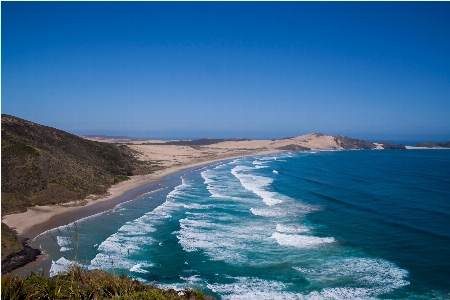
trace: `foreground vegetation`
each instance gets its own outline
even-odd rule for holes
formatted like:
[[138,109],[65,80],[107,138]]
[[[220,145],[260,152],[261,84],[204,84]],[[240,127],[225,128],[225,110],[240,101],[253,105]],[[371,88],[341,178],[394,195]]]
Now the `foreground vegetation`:
[[98,270],[86,271],[76,265],[70,268],[63,274],[52,277],[47,277],[42,275],[32,274],[26,279],[14,277],[9,274],[2,277],[1,290],[1,294],[2,300],[29,299],[99,299],[136,300],[141,299],[145,300],[184,299],[196,299],[211,300],[216,298],[207,296],[200,292],[188,289],[183,291],[167,290],[144,284],[125,275],[119,276]]

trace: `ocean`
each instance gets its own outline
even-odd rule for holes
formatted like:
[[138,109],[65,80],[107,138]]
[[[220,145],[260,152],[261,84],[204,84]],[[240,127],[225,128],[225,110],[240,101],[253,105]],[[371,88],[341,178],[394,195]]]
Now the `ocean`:
[[450,150],[362,151],[325,151],[285,152],[274,155],[228,160],[193,169],[167,177],[161,183],[165,188],[139,197],[108,211],[44,233],[35,239],[33,245],[42,248],[49,256],[41,265],[54,275],[74,260],[88,269],[101,269],[120,274],[126,274],[143,282],[174,289],[192,288],[222,299],[450,299]]

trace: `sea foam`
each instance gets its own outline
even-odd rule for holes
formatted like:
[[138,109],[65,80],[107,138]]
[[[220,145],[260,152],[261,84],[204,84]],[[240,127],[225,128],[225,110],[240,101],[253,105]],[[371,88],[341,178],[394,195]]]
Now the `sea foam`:
[[311,236],[299,235],[283,234],[276,232],[271,235],[271,237],[276,240],[279,245],[286,246],[291,246],[299,248],[312,248],[322,244],[331,243],[335,241],[334,238],[330,237],[323,238],[319,237]]
[[72,265],[73,267],[74,262],[67,259],[63,257],[62,257],[55,261],[52,260],[52,264],[49,272],[51,277],[61,274],[68,270]]
[[73,249],[73,240],[71,237],[63,236],[57,236],[57,242],[60,247],[61,247],[60,250],[61,252],[68,251]]
[[368,289],[347,287],[332,288],[328,288],[318,291],[313,291],[309,293],[303,293],[288,291],[289,286],[281,282],[272,280],[263,280],[258,278],[246,277],[236,277],[234,283],[216,283],[208,284],[208,288],[222,296],[222,299],[239,300],[293,300],[315,300],[358,299],[371,299],[372,291]]
[[270,217],[283,217],[293,214],[289,212],[290,211],[279,209],[264,209],[250,208],[251,213],[257,216]]
[[171,212],[184,207],[182,203],[175,202],[179,197],[183,195],[183,191],[190,187],[182,177],[182,184],[178,186],[166,196],[166,201],[152,211],[137,219],[126,223],[116,232],[99,245],[97,250],[99,253],[91,261],[89,269],[101,269],[116,268],[129,270],[139,264],[146,264],[146,261],[137,261],[129,256],[138,255],[143,249],[143,247],[153,244],[156,242],[150,234],[156,230],[154,226],[160,224],[165,220],[171,217]]
[[268,177],[261,176],[250,174],[246,174],[243,172],[254,169],[243,166],[237,166],[230,171],[235,177],[239,179],[243,187],[257,195],[262,198],[264,203],[269,206],[272,206],[283,202],[280,198],[280,194],[273,192],[268,191],[264,188],[268,186],[273,182],[273,179]]
[[130,268],[131,273],[132,272],[141,273],[145,274],[150,272],[142,268],[146,267],[150,267],[154,265],[152,264],[148,264],[138,263]]
[[261,223],[249,224],[244,227],[228,222],[227,224],[221,223],[224,221],[211,216],[204,215],[196,218],[198,219],[186,218],[180,220],[180,230],[175,233],[180,243],[185,251],[189,252],[201,250],[213,260],[222,260],[234,263],[246,261],[246,256],[245,251],[254,251],[254,246],[266,240],[267,242],[269,237],[266,232],[266,228]]
[[363,258],[345,258],[327,261],[318,268],[307,268],[293,267],[305,275],[309,281],[323,285],[327,284],[331,278],[336,281],[348,282],[348,284],[357,284],[361,289],[332,288],[324,289],[323,293],[331,293],[345,296],[345,299],[350,299],[356,293],[360,293],[362,297],[373,297],[393,291],[393,290],[409,284],[405,278],[409,275],[407,271],[399,268],[394,264],[381,259]]
[[288,225],[278,224],[276,225],[276,229],[278,232],[285,233],[304,233],[310,231],[310,229],[304,226],[294,225]]

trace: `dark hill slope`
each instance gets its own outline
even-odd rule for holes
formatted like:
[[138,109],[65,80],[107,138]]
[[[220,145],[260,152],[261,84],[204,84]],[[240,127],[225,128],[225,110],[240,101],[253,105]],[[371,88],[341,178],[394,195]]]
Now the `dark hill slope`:
[[119,146],[111,144],[90,141],[60,130],[30,122],[16,117],[2,114],[1,127],[2,136],[1,143],[1,185],[1,205],[2,215],[12,213],[24,211],[30,206],[65,202],[83,198],[90,194],[104,193],[112,184],[128,179],[127,176],[136,173],[142,174],[142,167],[134,157],[131,149],[124,145]]
[[416,146],[418,147],[437,148],[450,148],[450,141],[448,142],[435,143],[425,142],[421,143]]
[[376,147],[373,143],[363,140],[356,139],[350,138],[346,136],[341,136],[339,135],[334,137],[337,144],[345,149],[373,149]]

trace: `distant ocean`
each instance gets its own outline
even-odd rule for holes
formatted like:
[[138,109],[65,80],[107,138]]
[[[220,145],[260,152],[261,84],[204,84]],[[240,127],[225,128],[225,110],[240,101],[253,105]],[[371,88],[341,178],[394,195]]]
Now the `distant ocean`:
[[222,299],[450,299],[450,150],[365,151],[332,151],[286,152],[271,156],[244,158],[220,162],[169,177],[162,181],[165,189],[147,194],[104,213],[77,222],[76,226],[62,227],[40,236],[33,242],[48,252],[52,275],[59,271],[77,255],[76,260],[90,269],[99,268],[120,274],[127,274],[142,281],[166,288],[193,288]]

